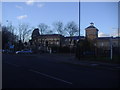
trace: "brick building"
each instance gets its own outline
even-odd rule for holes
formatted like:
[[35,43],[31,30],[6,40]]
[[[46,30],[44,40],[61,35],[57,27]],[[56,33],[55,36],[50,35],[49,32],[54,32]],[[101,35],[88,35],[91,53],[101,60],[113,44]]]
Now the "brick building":
[[33,33],[32,34],[32,38],[31,43],[32,47],[37,48],[35,49],[50,47],[54,47],[54,46],[58,47],[62,47],[66,46],[70,47],[74,47],[79,40],[83,40],[87,39],[88,41],[92,42],[94,46],[98,48],[102,48],[104,50],[108,50],[112,49],[110,48],[112,44],[112,47],[116,47],[116,48],[120,47],[119,45],[120,37],[98,37],[98,31],[99,31],[94,25],[94,23],[90,23],[90,24],[91,25],[86,28],[85,29],[86,34],[87,35],[83,36],[78,37],[80,36],[65,37],[59,34],[50,34],[40,35],[39,33],[39,29],[34,29]]

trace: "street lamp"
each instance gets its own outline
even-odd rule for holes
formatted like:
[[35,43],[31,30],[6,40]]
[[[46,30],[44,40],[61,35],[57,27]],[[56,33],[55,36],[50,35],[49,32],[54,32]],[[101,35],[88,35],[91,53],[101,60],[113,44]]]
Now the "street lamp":
[[112,41],[113,36],[111,36],[110,41],[110,57],[111,61],[113,57],[113,52]]
[[[116,31],[118,35],[116,37],[118,38],[115,38],[119,40],[117,40],[118,48],[118,52],[120,55],[120,29],[118,25],[118,28],[111,28],[115,30],[116,30]],[[112,54],[112,49],[111,52]]]
[[80,36],[80,0],[79,1],[79,38]]

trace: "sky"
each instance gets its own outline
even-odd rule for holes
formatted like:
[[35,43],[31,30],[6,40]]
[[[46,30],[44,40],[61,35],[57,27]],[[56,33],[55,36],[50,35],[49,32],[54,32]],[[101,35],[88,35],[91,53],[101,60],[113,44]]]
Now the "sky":
[[[78,2],[35,2],[31,1],[33,2],[3,2],[2,5],[2,23],[5,25],[9,24],[6,21],[12,22],[10,23],[14,24],[12,25],[17,27],[19,23],[27,23],[32,27],[38,27],[36,26],[40,23],[44,23],[48,25],[52,28],[53,23],[57,21],[62,21],[65,26],[68,22],[73,21],[77,23],[78,26],[79,22],[79,6]],[[117,35],[118,21],[118,7],[117,2],[82,2],[80,5],[80,21],[81,35],[85,35],[85,28],[89,26],[92,21],[95,25],[95,27],[99,29],[99,36],[111,36],[109,35],[115,36]]]
[[84,2],[86,3],[81,3],[81,29],[84,30],[84,28],[88,25],[89,25],[90,22],[94,22],[95,26],[99,29],[99,35],[102,36],[109,36],[113,35],[115,36],[117,35],[118,21],[118,3],[116,2],[96,2],[98,3],[94,2]]

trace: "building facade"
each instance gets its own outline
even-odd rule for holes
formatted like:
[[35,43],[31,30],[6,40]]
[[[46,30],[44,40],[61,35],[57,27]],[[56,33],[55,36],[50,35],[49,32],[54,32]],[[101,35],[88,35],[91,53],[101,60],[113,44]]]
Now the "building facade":
[[87,39],[88,41],[92,42],[94,46],[98,48],[102,48],[104,50],[110,50],[112,45],[112,47],[115,47],[117,48],[120,47],[119,45],[120,37],[98,37],[98,31],[99,31],[94,25],[94,23],[90,23],[90,24],[91,25],[86,28],[85,29],[86,34],[87,35],[83,36],[78,37],[80,36],[65,37],[59,34],[50,34],[40,35],[39,33],[39,29],[35,29],[33,30],[31,43],[32,47],[36,48],[37,49],[48,47],[65,47],[63,46],[71,47],[75,47],[79,40],[83,40]]
[[107,52],[109,55],[112,49],[113,52],[111,53],[115,52],[113,53],[116,54],[116,55],[120,53],[120,47],[119,40],[120,42],[120,37],[112,37],[114,36],[108,37],[98,37],[98,32],[99,30],[95,27],[93,23],[89,23],[92,24],[84,30],[86,30],[86,36],[87,40],[93,43],[95,49],[96,47],[99,53],[100,51],[99,56],[101,54],[105,54]]
[[48,34],[44,35],[40,35],[37,37],[32,39],[33,41],[33,43],[37,43],[38,45],[47,46],[59,46],[63,45],[64,41],[63,43],[64,37],[62,35],[58,34]]
[[98,38],[98,31],[99,31],[94,25],[94,23],[90,23],[90,26],[86,28],[85,29],[86,34],[86,38],[90,40],[94,40],[94,39]]

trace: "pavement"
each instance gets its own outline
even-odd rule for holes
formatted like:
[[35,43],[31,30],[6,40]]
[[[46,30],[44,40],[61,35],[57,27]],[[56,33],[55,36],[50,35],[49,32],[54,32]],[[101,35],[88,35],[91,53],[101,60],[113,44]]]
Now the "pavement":
[[43,53],[45,54],[34,54],[24,55],[26,54],[18,55],[12,55],[8,54],[3,55],[2,66],[2,87],[3,89],[10,88],[119,88],[120,78],[119,70],[115,69],[105,69],[109,67],[99,68],[97,68],[102,66],[94,65],[97,63],[86,62],[82,62],[74,58],[74,55],[70,54],[47,54]]
[[32,55],[38,57],[39,58],[40,56],[40,59],[42,55],[43,56],[48,57],[46,56],[50,57],[50,61],[56,62],[59,63],[69,64],[81,66],[85,66],[94,68],[98,68],[102,69],[103,67],[103,69],[116,70],[120,70],[120,64],[106,63],[95,61],[86,61],[77,59],[74,54],[53,54],[55,53],[50,54],[46,53],[47,54],[42,54]]

